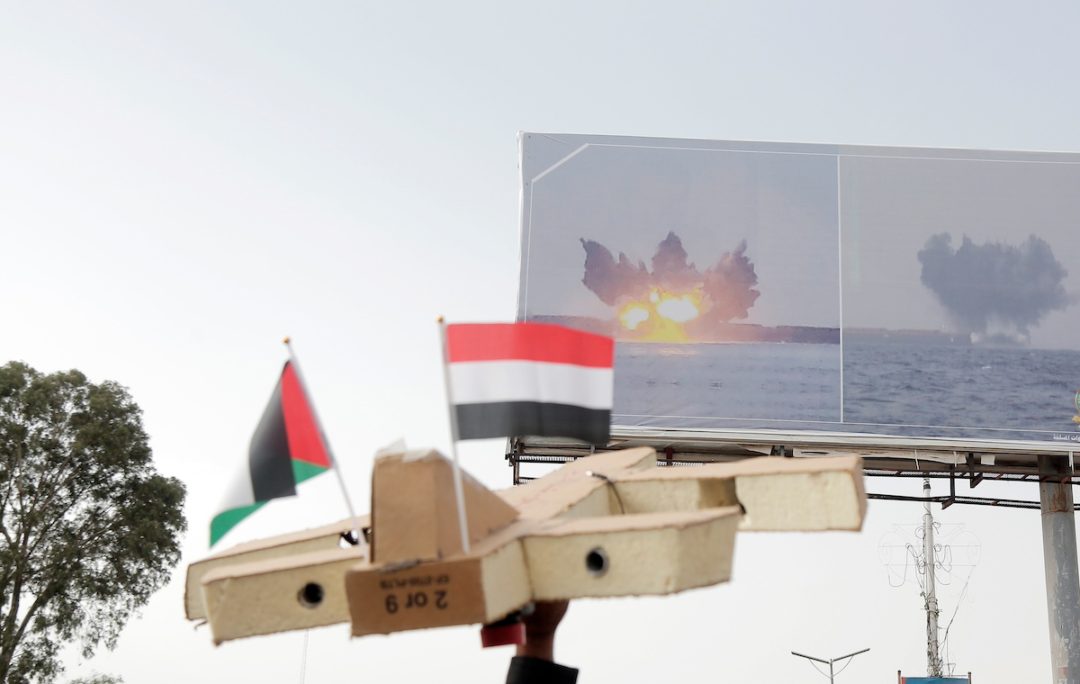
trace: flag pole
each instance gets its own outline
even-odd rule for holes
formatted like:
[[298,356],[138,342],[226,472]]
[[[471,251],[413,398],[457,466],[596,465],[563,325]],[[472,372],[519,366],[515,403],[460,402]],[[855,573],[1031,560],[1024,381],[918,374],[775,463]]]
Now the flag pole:
[[289,360],[293,367],[300,382],[301,389],[308,404],[312,408],[312,413],[322,441],[337,479],[348,510],[349,516],[353,523],[356,543],[362,539],[359,521],[346,487],[340,465],[334,455],[324,431],[315,406],[308,392],[299,362],[294,352],[290,337],[286,336],[283,341],[289,351]]
[[449,353],[446,326],[444,318],[440,315],[436,320],[439,327],[443,359],[444,383],[449,415],[451,434],[451,449],[453,460],[453,469],[455,496],[457,506],[458,522],[462,548],[465,554],[470,553],[470,546],[463,490],[462,478],[457,449],[458,435],[457,417],[453,399],[449,367]]

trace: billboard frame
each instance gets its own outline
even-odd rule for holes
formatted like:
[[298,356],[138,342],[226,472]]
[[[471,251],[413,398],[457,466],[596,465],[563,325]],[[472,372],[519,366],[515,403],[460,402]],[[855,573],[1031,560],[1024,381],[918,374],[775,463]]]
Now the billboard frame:
[[[879,157],[914,160],[970,161],[1080,165],[1080,153],[1027,150],[986,150],[978,149],[903,147],[844,144],[764,141],[691,139],[532,132],[520,131],[518,135],[520,192],[519,201],[519,277],[517,297],[517,321],[532,320],[526,315],[535,184],[590,148],[633,147],[739,153],[787,154],[831,157],[840,158]],[[1080,451],[1080,431],[1067,433],[1071,439],[1022,440],[987,437],[952,438],[806,430],[719,428],[653,428],[614,424],[612,430],[613,440],[629,440],[635,444],[670,440],[678,444],[782,445],[804,447],[820,447],[877,453],[901,451],[949,455],[957,453],[1066,456],[1071,470],[1073,463],[1072,453]],[[534,136],[565,145],[565,151],[540,159],[528,158],[527,141]],[[924,426],[928,429],[960,429],[949,426]],[[843,395],[843,370],[841,366],[841,404]],[[841,311],[841,339],[845,329]]]

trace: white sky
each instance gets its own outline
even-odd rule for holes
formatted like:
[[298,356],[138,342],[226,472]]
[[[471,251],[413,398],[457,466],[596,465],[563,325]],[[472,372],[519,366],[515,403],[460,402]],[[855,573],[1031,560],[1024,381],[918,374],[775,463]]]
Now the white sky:
[[[189,485],[187,562],[205,553],[205,529],[226,479],[244,452],[283,359],[282,334],[294,336],[310,386],[355,500],[365,502],[371,453],[401,435],[414,445],[448,446],[434,320],[510,320],[514,316],[518,260],[517,130],[732,139],[1080,151],[1080,104],[1075,85],[1077,7],[1071,3],[937,2],[611,2],[585,3],[72,3],[0,4],[0,232],[2,238],[0,360],[21,359],[46,372],[72,367],[128,385],[143,408],[159,468]],[[578,602],[560,632],[559,660],[583,668],[581,682],[682,680],[787,683],[819,679],[790,649],[828,657],[871,646],[837,681],[891,681],[897,670],[924,672],[922,605],[914,585],[891,589],[877,551],[894,524],[917,521],[918,506],[874,503],[863,534],[741,536],[733,583],[672,598]],[[1038,513],[953,507],[941,517],[976,533],[983,551],[950,638],[959,668],[986,684],[1043,681],[1050,676]],[[117,649],[86,664],[71,656],[71,675],[94,670],[123,675],[127,682],[299,682],[303,636],[292,634],[211,647],[208,633],[182,621],[182,565],[174,580],[128,628]],[[344,625],[311,632],[307,682],[500,682],[508,652],[479,649],[475,627],[348,641]],[[292,502],[275,503],[236,532],[235,541],[343,515],[333,480],[323,476]],[[462,454],[468,469],[495,487],[510,482],[499,441],[470,444]],[[1034,498],[1031,487],[1006,492]],[[915,480],[897,486],[916,494]]]

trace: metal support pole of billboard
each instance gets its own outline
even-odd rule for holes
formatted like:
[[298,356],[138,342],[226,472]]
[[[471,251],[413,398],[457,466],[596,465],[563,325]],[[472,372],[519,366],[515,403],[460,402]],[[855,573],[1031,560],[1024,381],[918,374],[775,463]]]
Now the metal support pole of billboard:
[[[834,664],[840,661],[852,658],[856,656],[867,652],[871,649],[867,648],[849,654],[828,660],[822,659],[792,651],[791,652],[792,655],[806,659],[809,661],[816,662],[828,665],[829,669],[828,675],[830,684],[834,683],[834,678],[839,672],[834,672]],[[825,674],[813,666],[818,672],[824,675]],[[846,669],[846,665],[840,670]]]
[[927,673],[929,677],[941,677],[943,669],[939,651],[938,628],[939,607],[937,603],[935,574],[936,568],[936,551],[934,543],[934,526],[930,500],[931,492],[929,478],[923,478],[923,490],[925,499],[923,522],[923,558],[925,565],[925,586],[923,592],[927,617]]
[[1053,684],[1080,684],[1080,579],[1078,575],[1078,566],[1073,492],[1070,478],[1073,468],[1071,453],[1068,458],[1045,456],[1039,456],[1041,518],[1043,538],[1044,564],[1051,650],[1052,680]]

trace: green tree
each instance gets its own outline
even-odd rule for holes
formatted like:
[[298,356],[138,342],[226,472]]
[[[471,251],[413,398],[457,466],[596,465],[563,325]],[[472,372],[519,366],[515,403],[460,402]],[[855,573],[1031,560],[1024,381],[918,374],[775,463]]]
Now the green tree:
[[91,676],[73,680],[68,684],[123,684],[122,678],[113,675],[101,674],[96,674]]
[[92,383],[76,370],[45,375],[20,362],[0,366],[0,683],[52,682],[62,669],[59,656],[62,644],[79,643],[86,658],[100,645],[112,647],[126,621],[166,582],[180,556],[179,537],[187,527],[182,511],[186,488],[177,480],[156,473],[139,409],[124,387],[112,382]]

